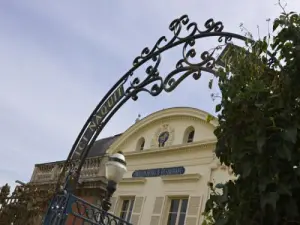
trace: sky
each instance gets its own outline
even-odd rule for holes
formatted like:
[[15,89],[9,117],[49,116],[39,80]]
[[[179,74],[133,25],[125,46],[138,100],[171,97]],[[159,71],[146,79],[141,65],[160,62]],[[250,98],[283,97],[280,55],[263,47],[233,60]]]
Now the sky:
[[[168,28],[171,21],[187,13],[191,20],[198,23],[199,28],[204,28],[205,21],[210,18],[223,22],[225,31],[243,34],[239,27],[241,23],[252,33],[255,39],[268,34],[268,19],[274,20],[279,14],[281,10],[276,0],[254,0],[250,1],[232,0],[228,1],[212,0],[210,2],[201,0],[128,1],[68,0],[63,1],[13,0],[0,0],[0,139],[1,143],[0,154],[0,186],[8,183],[14,187],[14,180],[29,181],[35,164],[66,159],[70,149],[84,123],[96,105],[116,81],[131,68],[133,59],[138,56],[144,47],[151,47],[163,34],[170,38],[172,34]],[[132,125],[139,114],[144,117],[158,110],[178,106],[196,107],[213,114],[216,103],[209,96],[218,90],[216,83],[211,91],[208,87],[208,82],[212,75],[205,74],[197,81],[187,77],[178,88],[170,93],[163,93],[155,98],[141,93],[139,100],[127,102],[111,120],[99,137],[105,137],[123,132]],[[161,71],[162,76],[175,68],[175,64],[181,57],[182,46],[162,54]],[[199,52],[219,45],[215,39],[208,38],[199,42]],[[300,0],[287,0],[287,11],[300,11]],[[145,73],[143,67],[136,72],[142,77]]]

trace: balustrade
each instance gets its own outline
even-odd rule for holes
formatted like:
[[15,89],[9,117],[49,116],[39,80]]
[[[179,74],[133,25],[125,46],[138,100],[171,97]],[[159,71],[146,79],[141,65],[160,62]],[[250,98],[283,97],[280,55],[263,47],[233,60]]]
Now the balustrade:
[[[31,182],[37,183],[42,182],[40,183],[55,182],[58,178],[59,174],[61,173],[63,168],[64,162],[55,162],[57,163],[43,164],[36,165],[35,171],[33,176]],[[103,157],[94,157],[92,158],[87,158],[82,168],[80,176],[80,180],[82,180],[94,178],[101,177],[105,176],[105,167],[104,165],[105,161]]]

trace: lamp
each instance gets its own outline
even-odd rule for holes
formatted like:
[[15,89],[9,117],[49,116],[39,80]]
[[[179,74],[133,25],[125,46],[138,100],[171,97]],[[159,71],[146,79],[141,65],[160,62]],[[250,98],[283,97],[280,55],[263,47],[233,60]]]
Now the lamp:
[[127,171],[125,158],[122,152],[120,151],[116,153],[109,157],[108,161],[105,166],[106,170],[106,178],[108,182],[107,185],[107,192],[105,197],[102,203],[102,207],[105,211],[109,210],[111,206],[110,199],[113,194],[116,190],[117,185],[122,179],[126,171]]

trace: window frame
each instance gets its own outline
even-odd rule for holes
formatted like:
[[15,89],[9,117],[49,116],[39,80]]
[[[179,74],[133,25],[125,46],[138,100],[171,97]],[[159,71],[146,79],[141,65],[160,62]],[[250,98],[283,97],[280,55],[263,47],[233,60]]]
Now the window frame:
[[[132,215],[135,202],[135,196],[123,196],[125,197],[121,197],[119,203],[120,201],[118,213],[119,217],[128,222],[132,221],[131,220]],[[129,201],[129,205],[127,209],[126,210],[126,211],[123,210],[123,206],[125,201]],[[123,219],[122,213],[124,213],[125,211],[125,215]]]
[[139,151],[143,151],[145,148],[145,143],[146,141],[144,137],[140,137],[137,142],[136,150]]
[[187,143],[192,143],[194,140],[195,130],[194,129],[190,131],[189,131],[187,135]]
[[170,214],[172,213],[171,210],[172,201],[177,200],[179,200],[179,203],[178,208],[176,214],[176,220],[175,225],[179,225],[180,214],[181,216],[182,212],[181,212],[183,200],[186,200],[187,202],[186,207],[186,211],[184,212],[185,216],[183,223],[185,222],[187,214],[189,201],[189,196],[171,196],[169,197],[168,198],[168,203],[167,207],[165,211],[166,212],[165,216],[165,220],[164,224],[168,225],[169,219]]
[[196,130],[194,126],[190,126],[188,127],[184,130],[182,143],[185,144],[189,144],[194,142],[195,140],[195,136]]

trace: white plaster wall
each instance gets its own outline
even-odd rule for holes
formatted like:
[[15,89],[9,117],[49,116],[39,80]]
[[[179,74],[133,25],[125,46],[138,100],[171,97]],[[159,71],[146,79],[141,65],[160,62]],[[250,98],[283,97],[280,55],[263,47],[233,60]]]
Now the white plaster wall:
[[[206,114],[201,111],[194,110],[181,108],[178,112],[177,109],[166,110],[166,112],[159,112],[159,116],[153,116],[155,119],[150,118],[140,121],[126,131],[118,141],[111,146],[109,152],[113,153],[119,150],[123,151],[126,158],[128,170],[113,197],[118,199],[114,213],[119,214],[122,201],[120,199],[127,196],[137,196],[144,197],[142,209],[138,224],[148,225],[150,222],[156,197],[193,196],[201,196],[201,202],[197,216],[197,225],[201,224],[201,213],[204,209],[209,194],[208,181],[223,182],[230,178],[227,167],[221,168],[215,159],[214,154],[216,139],[213,133],[215,126],[205,121]],[[141,178],[136,179],[132,178],[132,173],[136,170],[173,167],[183,166],[186,170],[184,175],[165,176],[168,178],[161,177]],[[172,145],[160,148],[150,148],[151,141],[155,136],[158,130],[163,124],[167,124],[174,129],[174,139]],[[194,143],[183,143],[183,139],[186,128],[192,126],[195,128]],[[168,205],[167,199],[163,204],[163,208],[159,225],[166,224]],[[145,137],[145,147],[143,151],[136,151],[136,145],[140,137]]]
[[[183,148],[182,150],[173,150],[173,152],[162,153],[144,154],[140,154],[140,157],[131,155],[127,156],[128,167],[128,171],[125,175],[124,178],[129,180],[132,176],[133,171],[141,169],[163,168],[177,166],[183,166],[185,169],[185,175],[191,175],[200,174],[200,179],[165,181],[160,177],[145,178],[145,182],[136,183],[132,178],[132,182],[128,181],[120,184],[114,196],[120,198],[128,196],[144,196],[145,198],[142,212],[139,224],[150,224],[154,204],[156,197],[165,196],[175,197],[176,196],[202,196],[201,209],[201,213],[204,209],[206,200],[208,199],[209,190],[207,185],[208,181],[225,181],[229,179],[228,171],[224,169],[215,168],[215,161],[213,155],[213,147],[208,147],[210,148],[202,149],[196,148],[188,150]],[[165,201],[161,218],[160,224],[166,224],[167,213],[168,209],[167,201]],[[120,212],[121,202],[120,200],[115,210],[116,216]],[[200,224],[202,219],[200,212],[197,219],[199,219],[197,224]]]
[[152,123],[147,126],[137,130],[131,135],[127,138],[125,143],[118,147],[121,150],[125,153],[125,152],[129,152],[136,151],[137,143],[140,138],[143,137],[145,138],[145,143],[144,150],[151,149],[151,143],[154,138],[157,142],[157,130],[165,124],[168,124],[170,128],[174,129],[174,139],[171,145],[179,145],[183,144],[183,139],[185,131],[188,127],[193,126],[195,129],[194,142],[203,141],[210,139],[214,139],[215,137],[213,133],[214,127],[210,124],[206,123],[202,120],[194,118],[186,117],[172,117],[174,118],[161,119]]

